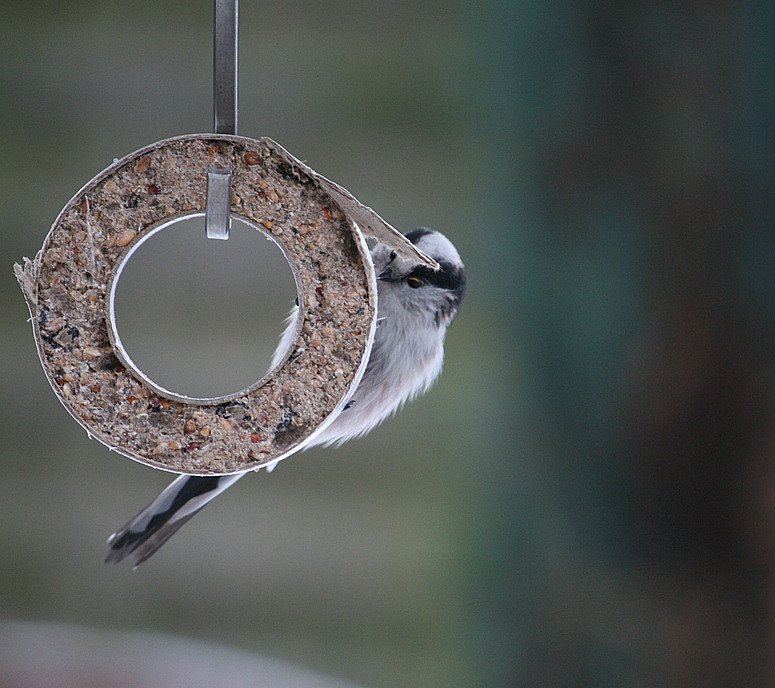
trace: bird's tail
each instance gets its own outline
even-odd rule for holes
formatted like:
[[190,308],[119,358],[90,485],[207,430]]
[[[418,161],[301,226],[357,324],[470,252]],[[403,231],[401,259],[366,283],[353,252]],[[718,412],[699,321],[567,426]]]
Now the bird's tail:
[[181,475],[176,479],[150,504],[138,513],[108,539],[108,551],[104,561],[116,563],[131,555],[136,568],[154,553],[183,525],[218,495],[239,479],[245,473],[238,473],[224,476],[201,476]]

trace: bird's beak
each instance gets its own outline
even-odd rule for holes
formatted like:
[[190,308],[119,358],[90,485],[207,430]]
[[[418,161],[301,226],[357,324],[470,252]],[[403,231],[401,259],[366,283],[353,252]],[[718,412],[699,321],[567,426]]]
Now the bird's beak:
[[393,276],[391,268],[387,268],[380,273],[377,278],[378,280],[388,282],[394,282],[397,280]]

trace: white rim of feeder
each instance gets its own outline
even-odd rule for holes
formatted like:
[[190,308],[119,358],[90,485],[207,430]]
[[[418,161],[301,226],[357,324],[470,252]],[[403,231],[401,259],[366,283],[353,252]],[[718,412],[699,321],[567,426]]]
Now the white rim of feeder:
[[[149,387],[166,398],[184,403],[202,405],[221,404],[236,400],[262,385],[284,362],[287,357],[271,368],[259,379],[241,390],[223,395],[208,397],[194,397],[177,393],[167,389],[148,376],[133,360],[123,344],[116,319],[115,299],[122,272],[135,252],[152,237],[170,226],[190,218],[204,217],[205,213],[194,211],[173,216],[145,230],[129,245],[128,249],[115,265],[108,285],[107,300],[107,314],[108,334],[115,353],[119,360]],[[280,249],[292,272],[299,302],[302,298],[302,286],[298,270],[283,244],[261,226],[237,215],[231,215],[232,219],[237,218],[252,229],[257,231]],[[303,320],[297,317],[294,324],[293,342],[296,343]]]

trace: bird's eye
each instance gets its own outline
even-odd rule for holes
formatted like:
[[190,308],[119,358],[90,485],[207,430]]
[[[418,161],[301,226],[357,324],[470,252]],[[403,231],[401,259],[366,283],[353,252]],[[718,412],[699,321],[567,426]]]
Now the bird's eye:
[[419,288],[422,284],[422,279],[415,276],[411,276],[407,278],[407,284],[412,288]]
[[392,250],[390,254],[390,261],[392,261],[396,258],[397,254],[398,253],[394,250]]

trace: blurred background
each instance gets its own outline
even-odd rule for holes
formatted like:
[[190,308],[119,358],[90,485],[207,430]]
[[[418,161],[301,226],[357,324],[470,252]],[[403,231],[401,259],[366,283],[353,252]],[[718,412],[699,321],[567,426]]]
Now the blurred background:
[[[35,254],[64,203],[114,159],[169,136],[212,130],[210,1],[4,2],[0,10],[0,256],[0,420],[3,478],[0,488],[0,621],[0,668],[25,652],[17,632],[29,622],[57,623],[58,640],[128,633],[168,634],[260,656],[370,688],[558,685],[562,687],[769,686],[775,673],[775,151],[775,4],[767,2],[572,1],[504,2],[240,2],[240,135],[273,138],[403,230],[426,225],[446,233],[460,250],[469,272],[469,294],[448,335],[445,373],[433,390],[363,440],[293,456],[272,472],[243,479],[200,514],[139,570],[102,565],[105,538],[168,483],[170,476],[110,452],[86,434],[57,402],[40,367],[12,263]],[[288,268],[275,256],[257,270],[249,248],[210,269],[208,251],[161,276],[186,239],[151,256],[127,297],[127,321],[137,334],[161,323],[149,339],[176,354],[160,373],[180,363],[182,385],[198,370],[244,369],[253,355],[268,357],[294,294]],[[84,642],[83,669],[98,665],[98,644]],[[154,634],[174,663],[179,642]]]

